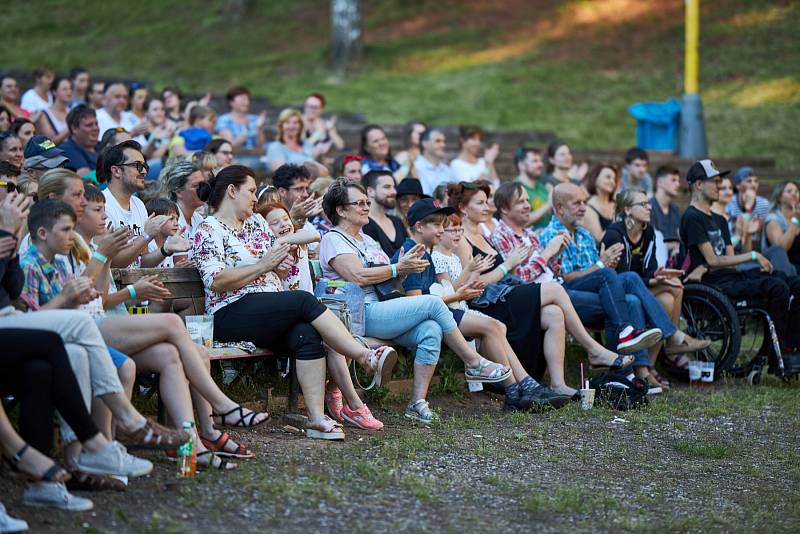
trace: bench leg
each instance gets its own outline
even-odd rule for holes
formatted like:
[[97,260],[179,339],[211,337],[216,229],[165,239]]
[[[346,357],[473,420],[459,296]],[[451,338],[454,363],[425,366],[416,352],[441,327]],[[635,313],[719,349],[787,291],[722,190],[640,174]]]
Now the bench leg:
[[290,360],[290,384],[288,401],[287,412],[290,413],[296,413],[298,408],[299,384],[297,374],[296,360],[293,356]]

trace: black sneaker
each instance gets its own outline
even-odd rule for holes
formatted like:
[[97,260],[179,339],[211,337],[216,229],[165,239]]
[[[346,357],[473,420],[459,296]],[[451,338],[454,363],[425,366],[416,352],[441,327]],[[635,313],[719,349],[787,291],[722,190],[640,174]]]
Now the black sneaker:
[[572,400],[571,396],[558,393],[543,385],[537,383],[537,386],[523,390],[517,403],[520,409],[539,411],[551,408],[558,409],[566,405]]

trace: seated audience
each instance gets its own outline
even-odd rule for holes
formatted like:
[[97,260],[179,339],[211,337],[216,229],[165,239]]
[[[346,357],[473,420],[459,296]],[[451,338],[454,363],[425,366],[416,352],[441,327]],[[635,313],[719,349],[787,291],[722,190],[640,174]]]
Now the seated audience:
[[769,210],[769,200],[758,195],[759,179],[751,167],[742,167],[735,172],[733,179],[733,184],[736,190],[736,194],[731,202],[726,205],[726,212],[733,218],[738,218],[741,213],[744,217],[745,222],[756,221],[758,225],[750,225],[751,240],[756,247],[760,246],[760,232],[763,226],[765,218]]
[[521,147],[515,152],[514,159],[518,174],[514,181],[520,183],[526,190],[530,204],[531,215],[529,224],[536,229],[544,228],[549,222],[552,209],[551,200],[552,184],[546,184],[543,178],[544,165],[539,149]]
[[800,229],[800,186],[797,182],[787,181],[779,183],[775,186],[770,204],[770,210],[764,220],[764,233],[762,243],[762,250],[766,250],[770,246],[779,246],[786,250],[789,260],[796,269],[800,273]]
[[500,183],[494,163],[499,153],[499,146],[496,142],[484,151],[484,157],[480,156],[484,134],[483,130],[476,126],[460,126],[459,131],[459,155],[449,163],[456,181],[474,182],[478,180],[485,180],[497,187]]
[[58,147],[64,151],[68,159],[66,167],[74,171],[81,177],[96,169],[97,163],[97,153],[95,149],[101,133],[98,124],[95,110],[83,105],[78,105],[71,110],[66,118],[70,136]]
[[[637,273],[667,313],[673,325],[679,329],[683,291],[680,273],[659,268],[656,259],[656,240],[655,231],[650,223],[651,206],[643,190],[635,188],[621,190],[617,195],[616,212],[618,221],[608,227],[602,242],[607,249],[618,243],[622,244],[624,249],[615,269],[618,273],[629,272]],[[647,382],[650,386],[666,388],[670,385],[660,377],[655,369],[655,363],[658,356],[660,347],[656,346],[650,349],[650,369],[637,366],[637,376]],[[679,368],[687,366],[688,362],[681,362],[684,350],[679,346],[666,346],[665,354]],[[695,344],[698,350],[703,350],[710,345],[710,340],[703,340]]]
[[157,177],[161,170],[162,162],[166,156],[172,139],[175,133],[175,124],[167,120],[163,103],[160,99],[154,98],[147,103],[147,108],[145,120],[147,125],[147,130],[142,136],[142,150],[151,169],[148,179],[152,179],[151,174]]
[[365,156],[350,154],[343,154],[336,158],[332,166],[331,176],[335,179],[343,178],[353,182],[360,183],[362,179],[361,166]]
[[16,135],[13,131],[8,131],[0,133],[0,161],[6,161],[12,164],[21,170],[24,162],[24,149],[20,139]]
[[302,165],[308,168],[314,176],[323,176],[328,174],[327,168],[315,161],[320,155],[321,146],[314,147],[311,141],[303,139],[304,124],[301,113],[294,109],[289,108],[282,111],[278,118],[276,141],[270,142],[267,146],[266,162],[269,170],[274,171],[285,164]]
[[649,161],[649,157],[646,151],[637,147],[627,150],[625,157],[625,162],[620,177],[618,189],[624,189],[634,187],[644,190],[648,197],[653,196],[653,179],[647,171]]
[[420,153],[414,162],[414,166],[417,172],[423,191],[426,195],[431,195],[438,184],[456,182],[457,178],[445,160],[445,152],[446,142],[445,135],[442,130],[435,128],[429,128],[420,135]]
[[324,211],[335,227],[323,237],[320,249],[320,259],[324,278],[328,280],[343,280],[353,284],[336,289],[364,302],[363,310],[353,310],[364,319],[354,329],[363,330],[358,334],[385,339],[390,339],[403,346],[415,349],[414,377],[411,400],[405,411],[405,417],[424,424],[431,424],[436,418],[425,399],[440,353],[443,340],[467,366],[465,373],[467,381],[486,382],[502,382],[512,373],[508,368],[488,362],[471,348],[459,331],[451,313],[440,298],[426,295],[379,300],[375,285],[422,271],[429,265],[422,257],[425,251],[422,245],[415,246],[392,264],[376,242],[361,231],[369,220],[369,201],[362,186],[351,182],[338,182],[331,186],[323,201]]
[[82,104],[86,105],[88,101],[89,91],[91,84],[91,77],[89,72],[84,68],[79,66],[71,68],[69,76],[72,83],[73,95],[68,107],[70,110],[78,105]]
[[368,172],[362,181],[362,185],[365,189],[370,202],[369,221],[363,228],[363,232],[377,242],[385,254],[391,258],[401,247],[408,237],[404,222],[400,219],[388,213],[396,207],[396,200],[397,192],[393,175],[387,171],[376,170]]
[[36,130],[41,134],[49,138],[56,144],[62,143],[69,136],[69,130],[66,121],[72,99],[72,82],[70,78],[64,77],[58,77],[53,80],[50,90],[53,97],[53,101],[51,105],[44,109],[36,124]]
[[221,170],[210,182],[201,185],[198,190],[199,197],[209,205],[213,213],[199,226],[194,239],[193,257],[202,277],[206,292],[206,313],[213,314],[215,338],[222,342],[247,340],[259,346],[294,354],[297,360],[296,369],[309,417],[305,433],[309,438],[341,440],[345,437],[340,425],[323,414],[326,363],[323,343],[338,353],[354,359],[375,374],[378,384],[388,382],[397,356],[393,349],[384,346],[373,350],[365,348],[354,339],[337,317],[309,293],[302,291],[284,291],[281,281],[294,263],[293,252],[295,245],[284,242],[279,244],[262,217],[252,211],[257,200],[254,173],[246,167],[234,165]]
[[398,153],[395,158],[400,165],[397,178],[401,182],[405,177],[418,178],[417,172],[414,163],[420,152],[420,135],[428,128],[425,123],[418,121],[410,121],[404,126],[403,137],[405,144],[404,150]]
[[28,119],[24,118],[18,118],[14,120],[11,129],[18,138],[19,138],[23,148],[24,149],[30,139],[37,133],[35,123]]
[[106,82],[92,80],[89,93],[85,105],[91,109],[98,110],[103,107],[105,99]]
[[[684,264],[686,272],[692,273],[698,267],[703,274],[701,280],[706,283],[712,284],[732,299],[753,299],[760,300],[774,322],[781,349],[786,360],[791,353],[796,361],[800,347],[800,330],[794,326],[800,324],[800,277],[773,272],[772,263],[757,251],[735,255],[728,226],[723,217],[711,211],[711,204],[719,197],[719,185],[722,177],[731,171],[719,172],[711,160],[701,160],[693,164],[686,175],[692,192],[692,201],[681,219],[681,238],[688,251]],[[738,270],[730,268],[751,261],[757,261],[761,269]]]
[[18,82],[11,74],[5,74],[0,77],[0,104],[10,113],[12,121],[17,118],[30,118],[31,112],[19,106],[19,99],[20,95]]
[[681,213],[675,201],[681,193],[680,174],[679,169],[668,166],[662,166],[657,169],[655,176],[655,194],[650,198],[651,210],[651,223],[655,230],[661,232],[665,244],[669,252],[670,259],[674,261],[680,251],[680,241],[679,230]]
[[719,192],[718,197],[711,205],[711,211],[723,217],[727,223],[731,237],[732,244],[735,252],[749,252],[754,249],[752,240],[754,235],[758,231],[759,223],[758,219],[754,218],[746,212],[739,212],[736,217],[731,216],[728,207],[731,203],[735,201],[735,194],[733,182],[730,176],[720,176]]
[[486,204],[489,210],[489,217],[478,225],[484,237],[488,239],[491,234],[495,229],[499,221],[496,217],[497,211],[496,207],[494,203],[494,199],[496,188],[493,183],[487,180],[480,179],[474,182],[477,185],[488,189],[488,194]]
[[548,146],[546,156],[546,175],[542,178],[545,184],[555,187],[560,184],[565,183],[572,183],[578,185],[582,183],[583,178],[588,170],[588,166],[585,163],[579,166],[573,164],[573,157],[569,146],[561,141],[557,140],[552,142]]
[[186,158],[196,152],[202,150],[212,140],[214,127],[216,120],[216,113],[212,108],[198,104],[192,107],[188,117],[189,127],[178,131],[171,139],[169,145],[169,149],[170,157]]
[[380,126],[373,124],[365,125],[361,132],[360,150],[359,154],[364,158],[361,162],[361,172],[362,176],[372,170],[387,170],[395,175],[395,179],[399,179],[400,169],[400,164],[393,158],[389,142],[384,130]]
[[53,70],[46,67],[38,68],[33,71],[33,78],[34,86],[26,91],[22,96],[20,106],[30,113],[38,115],[43,111],[53,104],[53,96],[50,91],[55,74]]
[[229,112],[219,116],[215,129],[219,136],[230,143],[234,153],[235,162],[239,164],[245,164],[257,169],[261,168],[260,155],[263,155],[263,148],[266,142],[266,135],[264,128],[266,121],[266,110],[257,115],[250,112],[250,91],[243,87],[233,87],[227,92],[226,97]]
[[178,220],[179,234],[186,239],[192,240],[196,229],[205,217],[204,208],[205,204],[198,198],[197,191],[199,184],[207,181],[207,175],[191,163],[184,161],[178,161],[165,169],[160,179],[163,185],[164,196],[176,203],[178,210]]
[[20,168],[7,161],[0,161],[0,203],[4,200],[8,194],[16,192],[19,190]]
[[[131,112],[127,111],[128,105],[128,90],[125,84],[121,83],[110,83],[105,90],[105,97],[103,107],[97,110],[96,115],[99,131],[104,132],[110,129],[119,128],[123,128],[127,131],[134,137],[144,133],[147,129],[146,123],[140,124],[138,120]],[[96,138],[99,142],[100,137]]]
[[24,154],[24,172],[28,175],[36,179],[40,178],[42,174],[52,169],[66,166],[68,159],[65,155],[64,151],[56,146],[51,140],[44,136],[37,135],[32,138],[26,146]]
[[0,132],[5,132],[11,129],[11,125],[13,120],[11,114],[7,108],[0,104]]
[[619,175],[615,167],[609,164],[599,164],[592,168],[584,181],[584,187],[590,196],[586,204],[589,209],[586,213],[582,225],[592,236],[598,244],[602,241],[605,231],[614,220],[614,199],[619,183]]
[[217,162],[217,169],[221,169],[233,164],[234,155],[232,143],[224,138],[220,138],[216,139],[212,139],[203,149],[215,155]]
[[323,119],[323,114],[325,106],[325,99],[323,95],[319,93],[311,93],[306,99],[304,104],[303,121],[306,127],[304,134],[304,138],[311,142],[318,157],[322,157],[329,152],[332,147],[338,151],[342,150],[345,145],[344,141],[336,130],[336,115],[332,115],[328,120]]

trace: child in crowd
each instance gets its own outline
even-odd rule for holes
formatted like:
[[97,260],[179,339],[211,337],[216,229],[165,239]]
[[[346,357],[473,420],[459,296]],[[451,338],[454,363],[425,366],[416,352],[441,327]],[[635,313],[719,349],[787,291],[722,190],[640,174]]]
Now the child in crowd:
[[285,290],[295,290],[300,289],[313,294],[313,290],[307,244],[319,242],[321,238],[318,232],[305,229],[305,228],[295,231],[291,218],[287,209],[282,203],[275,202],[264,205],[258,211],[265,219],[269,227],[277,239],[277,243],[287,242],[298,246],[294,253],[294,263],[290,269],[288,275],[283,281]]
[[190,156],[195,152],[203,150],[207,143],[212,140],[217,116],[215,111],[208,106],[197,104],[192,107],[189,113],[189,127],[179,131],[170,141],[169,148],[169,157],[183,157]]

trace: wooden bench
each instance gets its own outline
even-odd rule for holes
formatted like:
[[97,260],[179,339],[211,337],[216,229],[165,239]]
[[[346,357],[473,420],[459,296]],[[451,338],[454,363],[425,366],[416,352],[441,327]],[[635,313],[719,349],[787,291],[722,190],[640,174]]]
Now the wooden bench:
[[[136,283],[142,276],[157,275],[159,280],[170,290],[171,296],[166,302],[180,299],[191,300],[191,315],[203,315],[205,311],[205,296],[203,283],[197,268],[144,268],[142,269],[112,269],[112,275],[118,288],[122,288],[130,284]],[[253,358],[278,357],[271,350],[264,348],[257,348],[255,353],[251,353],[235,348],[208,349],[211,354],[210,359],[216,361]],[[287,407],[289,412],[296,412],[299,392],[299,385],[297,380],[295,360],[291,357],[289,394]]]

